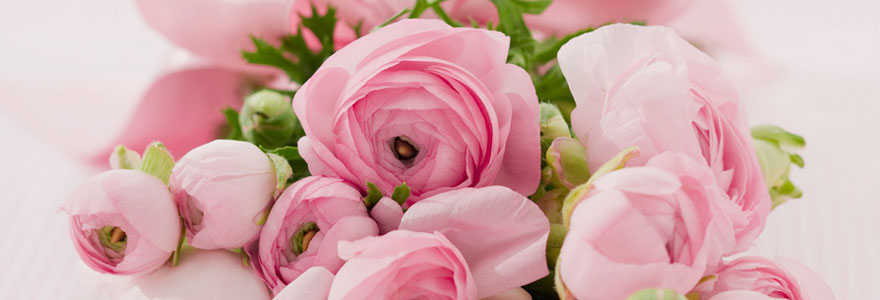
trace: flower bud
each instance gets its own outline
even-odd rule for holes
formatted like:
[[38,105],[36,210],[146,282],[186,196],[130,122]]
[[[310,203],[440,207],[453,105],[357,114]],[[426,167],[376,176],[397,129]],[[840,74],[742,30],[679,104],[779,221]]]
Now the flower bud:
[[109,159],[109,163],[112,169],[129,169],[127,170],[136,169],[140,162],[141,158],[139,154],[135,151],[128,149],[122,145],[118,145],[111,154]]
[[289,97],[277,92],[270,90],[263,90],[253,94],[246,98],[239,117],[239,121],[243,135],[246,140],[268,148],[275,148],[286,145],[290,142],[293,137],[296,130],[300,127],[298,121],[291,105]]
[[582,143],[576,139],[569,137],[559,137],[554,140],[546,152],[546,160],[549,167],[553,170],[552,181],[557,186],[571,189],[586,182],[590,176],[589,168],[587,162],[586,149]]
[[171,256],[177,247],[181,232],[178,214],[171,196],[163,182],[155,177],[139,171],[131,170],[110,170],[90,178],[76,189],[62,208],[70,217],[70,233],[76,249],[84,263],[97,272],[113,274],[145,274],[160,268]]
[[773,125],[760,125],[752,128],[752,135],[754,139],[754,145],[760,167],[771,196],[774,208],[791,198],[800,198],[803,192],[789,180],[789,173],[792,164],[803,167],[804,163],[803,158],[795,152],[803,148],[805,144],[804,138]]
[[542,149],[546,150],[555,139],[559,137],[571,137],[571,132],[560,110],[556,105],[548,103],[540,103],[539,107],[540,109],[540,123],[541,135]]
[[186,226],[186,235],[190,244],[194,247],[202,249],[219,249],[240,248],[257,238],[265,211],[270,207],[276,187],[276,174],[271,160],[256,146],[247,142],[227,140],[216,140],[192,150],[181,158],[172,171],[169,187]]

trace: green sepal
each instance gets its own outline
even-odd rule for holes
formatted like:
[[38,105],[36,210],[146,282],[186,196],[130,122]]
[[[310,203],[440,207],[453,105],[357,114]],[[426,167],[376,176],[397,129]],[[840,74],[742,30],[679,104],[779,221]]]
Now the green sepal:
[[671,289],[661,289],[651,288],[649,289],[644,289],[637,292],[628,297],[627,300],[688,300],[684,296]]
[[140,162],[137,168],[139,170],[154,176],[160,179],[167,185],[175,163],[173,158],[161,142],[153,142],[145,149],[142,160]]
[[273,165],[273,169],[275,170],[276,178],[276,188],[274,193],[274,197],[277,197],[287,186],[288,180],[293,174],[292,168],[286,159],[283,157],[274,153],[268,152],[270,153],[266,153]]
[[572,189],[563,201],[561,212],[564,226],[569,226],[572,212],[576,206],[583,198],[585,194],[591,190],[592,184],[597,178],[624,167],[629,160],[639,155],[639,149],[636,147],[631,147],[622,151],[603,165],[593,173],[587,182]]
[[775,125],[765,124],[752,127],[751,132],[752,138],[759,139],[771,142],[787,150],[798,150],[804,148],[806,145],[806,141],[802,136],[795,134]]
[[131,170],[137,168],[139,164],[141,159],[139,154],[135,151],[128,149],[122,145],[118,145],[114,150],[110,158],[110,162],[111,166],[115,169],[126,169]]
[[789,176],[791,164],[803,168],[805,163],[803,158],[795,152],[803,148],[806,144],[805,139],[801,136],[787,131],[777,126],[771,125],[760,125],[752,128],[751,132],[754,139],[754,146],[758,162],[774,208],[790,199],[802,197],[802,191],[790,181]]
[[392,193],[392,197],[390,197],[400,205],[404,205],[411,193],[410,189],[407,185],[406,182],[402,182],[401,184],[396,187],[395,188]]
[[367,195],[364,199],[364,202],[367,208],[370,209],[376,205],[383,197],[382,193],[375,184],[371,183],[372,182],[367,182]]
[[269,150],[262,148],[264,152],[275,154],[285,159],[292,171],[291,177],[289,177],[287,183],[289,184],[303,178],[307,177],[311,175],[308,169],[308,167],[305,161],[298,152],[298,148],[293,146],[286,146]]

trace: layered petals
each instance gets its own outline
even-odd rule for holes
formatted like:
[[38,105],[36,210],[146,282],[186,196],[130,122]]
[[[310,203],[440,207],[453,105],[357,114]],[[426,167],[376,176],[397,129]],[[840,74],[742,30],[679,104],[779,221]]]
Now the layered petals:
[[736,252],[746,250],[762,230],[770,207],[770,200],[761,172],[743,112],[740,108],[735,89],[712,59],[666,28],[618,24],[606,26],[574,39],[559,51],[559,62],[577,103],[572,115],[573,130],[589,150],[588,161],[593,171],[622,150],[634,146],[640,147],[641,155],[631,161],[629,165],[641,166],[655,156],[668,151],[686,155],[712,169],[718,185],[739,209],[729,213],[736,233]]
[[169,259],[176,248],[180,234],[180,224],[174,203],[166,186],[161,180],[146,173],[133,170],[112,170],[104,172],[89,179],[75,190],[61,209],[70,215],[70,232],[76,249],[84,263],[97,272],[115,274],[146,274],[159,268]]
[[373,182],[383,193],[389,193],[402,182],[406,182],[413,192],[409,204],[434,194],[456,188],[504,185],[524,195],[533,194],[540,176],[540,153],[537,99],[528,75],[524,70],[506,63],[508,39],[500,33],[470,28],[452,28],[442,22],[430,20],[405,20],[383,28],[355,41],[331,56],[295,96],[293,105],[307,135],[299,141],[300,152],[313,174],[339,177],[355,184],[365,191],[367,182]]

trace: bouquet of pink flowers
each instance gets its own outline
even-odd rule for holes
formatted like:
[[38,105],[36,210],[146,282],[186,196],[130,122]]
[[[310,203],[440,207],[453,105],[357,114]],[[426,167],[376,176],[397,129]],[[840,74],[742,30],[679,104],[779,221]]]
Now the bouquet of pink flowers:
[[[185,119],[179,123],[147,118],[138,122],[166,122],[164,133],[149,125],[134,125],[122,142],[133,148],[146,147],[142,154],[120,145],[109,154],[112,169],[88,179],[72,194],[63,209],[69,216],[71,237],[83,262],[99,273],[141,276],[178,263],[182,248],[234,250],[277,299],[834,299],[829,287],[805,267],[791,260],[741,256],[759,235],[772,208],[802,193],[788,178],[791,165],[804,166],[796,151],[804,146],[804,138],[768,124],[749,129],[735,89],[712,58],[668,28],[644,24],[662,24],[686,8],[689,1],[474,0],[360,1],[198,1],[142,0],[139,4],[148,22],[175,43],[220,66],[225,71],[188,74],[173,91],[203,99],[189,103],[165,103]],[[153,96],[176,99],[178,95],[160,88]],[[224,133],[217,137],[215,119],[225,119]],[[212,17],[188,19],[196,11]],[[208,27],[212,33],[191,34]],[[230,106],[221,113],[215,105]]]

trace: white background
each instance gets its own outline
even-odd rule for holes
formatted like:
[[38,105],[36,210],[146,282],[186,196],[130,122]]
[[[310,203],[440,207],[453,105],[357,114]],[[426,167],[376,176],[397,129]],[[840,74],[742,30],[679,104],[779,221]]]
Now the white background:
[[[806,169],[794,171],[794,181],[805,190],[804,198],[782,205],[771,214],[766,230],[751,251],[755,255],[791,257],[808,265],[828,281],[839,299],[880,299],[880,278],[880,163],[880,0],[821,1],[817,0],[739,0],[731,4],[754,51],[754,56],[721,58],[723,66],[738,85],[753,124],[771,122],[807,136]],[[71,298],[87,272],[78,260],[67,236],[66,218],[55,210],[74,187],[95,171],[72,156],[114,136],[152,76],[158,72],[173,47],[143,23],[132,0],[0,0],[0,223],[0,299],[26,299]]]

